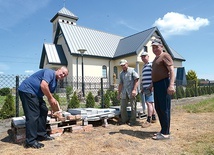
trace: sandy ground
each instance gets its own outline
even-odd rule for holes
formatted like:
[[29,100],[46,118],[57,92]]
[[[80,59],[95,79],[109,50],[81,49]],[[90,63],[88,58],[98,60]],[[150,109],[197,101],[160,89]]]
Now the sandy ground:
[[187,113],[177,107],[178,105],[195,103],[206,98],[214,97],[214,95],[211,96],[206,96],[190,98],[187,99],[173,100],[172,105],[171,130],[171,139],[169,140],[156,141],[151,139],[154,133],[158,132],[160,128],[159,122],[153,124],[147,128],[141,128],[141,123],[145,121],[145,119],[138,119],[138,125],[131,127],[127,125],[117,125],[116,120],[109,120],[109,125],[105,128],[101,126],[94,127],[93,131],[80,133],[74,133],[66,132],[52,141],[43,142],[46,146],[41,149],[24,148],[22,144],[14,144],[11,140],[6,131],[10,128],[11,119],[4,120],[0,120],[0,154],[3,155],[40,155],[84,155],[82,154],[91,155],[110,155],[114,154],[121,155],[157,155],[170,155],[185,154],[187,155],[195,153],[189,152],[190,148],[194,147],[197,142],[198,138],[202,136],[212,138],[214,142],[213,132],[214,126],[214,121],[213,114],[209,113],[203,113],[197,114],[191,113]]

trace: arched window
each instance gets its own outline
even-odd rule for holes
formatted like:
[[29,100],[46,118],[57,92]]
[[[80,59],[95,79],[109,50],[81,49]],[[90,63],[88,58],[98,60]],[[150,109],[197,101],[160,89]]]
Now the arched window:
[[102,67],[102,76],[103,78],[107,78],[107,68],[104,64]]
[[116,79],[118,79],[118,69],[115,65],[113,69],[115,76],[116,74]]

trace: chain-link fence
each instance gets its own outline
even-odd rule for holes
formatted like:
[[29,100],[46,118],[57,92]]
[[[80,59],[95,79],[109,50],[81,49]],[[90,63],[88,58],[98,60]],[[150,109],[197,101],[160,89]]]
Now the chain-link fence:
[[[67,87],[71,87],[73,91],[76,91],[80,93],[81,95],[81,97],[86,97],[86,96],[90,91],[95,96],[99,94],[99,93],[103,94],[104,91],[110,88],[110,84],[108,80],[109,79],[98,77],[89,77],[87,76],[83,78],[81,77],[67,77],[63,80],[59,81],[55,92],[57,94],[61,97],[66,97],[66,89]],[[22,81],[29,77],[29,75],[2,75],[4,74],[0,75],[0,90],[4,90],[4,88],[9,88],[13,95],[15,99],[16,111],[16,115],[19,115],[19,111],[20,107],[19,101],[18,88]],[[0,102],[5,102],[2,100],[0,100]],[[3,103],[0,103],[0,105],[3,105]]]
[[204,81],[192,80],[188,80],[184,83],[181,81],[178,80],[175,82],[176,92],[172,97],[175,99],[190,97],[195,97],[209,94],[209,95],[214,93],[214,81],[210,81],[208,80]]
[[[86,96],[90,91],[95,96],[100,95],[101,97],[101,105],[103,101],[103,93],[107,90],[111,88],[111,84],[109,83],[109,79],[105,78],[97,77],[89,77],[87,76],[83,78],[81,76],[79,77],[67,77],[63,80],[58,82],[58,85],[56,90],[56,94],[59,94],[60,97],[66,97],[66,89],[69,85],[71,87],[73,91],[81,92],[82,94],[80,95]],[[203,95],[210,94],[214,93],[214,81],[200,81],[190,80],[185,82],[177,80],[178,81],[175,82],[176,92],[172,97],[173,99],[177,99],[181,98],[198,96]],[[16,115],[19,115],[19,110],[20,106],[19,101],[18,88],[22,81],[29,77],[29,75],[6,75],[0,74],[0,94],[1,96],[1,91],[5,88],[9,88],[13,95],[15,99],[16,111]],[[0,102],[5,102],[2,100],[0,100]],[[1,106],[3,104],[1,103],[0,103]]]

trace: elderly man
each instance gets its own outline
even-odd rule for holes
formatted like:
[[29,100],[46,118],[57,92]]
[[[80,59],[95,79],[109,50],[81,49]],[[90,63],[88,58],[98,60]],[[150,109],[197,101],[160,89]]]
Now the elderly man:
[[44,100],[43,99],[44,94],[46,96],[51,107],[55,109],[56,105],[58,105],[58,104],[57,100],[53,97],[52,93],[55,91],[57,84],[57,80],[61,80],[67,76],[68,74],[68,69],[64,66],[56,70],[48,69],[43,69],[33,74],[22,82],[18,89],[20,98],[21,99],[24,112],[26,119],[26,143],[25,147],[27,148],[31,147],[32,148],[39,148],[44,147],[44,144],[37,141],[48,140],[53,140],[54,138],[49,136],[47,133],[46,128],[46,123],[48,111],[48,109]]
[[142,73],[141,90],[141,97],[144,98],[145,101],[147,106],[147,118],[146,122],[142,124],[142,126],[143,128],[148,127],[152,124],[150,123],[155,123],[156,121],[155,110],[154,105],[154,101],[152,85],[152,63],[149,62],[149,57],[148,52],[144,52],[141,54],[141,58],[144,63],[144,65],[142,69]]
[[171,96],[174,92],[175,94],[174,83],[175,78],[174,74],[174,70],[173,61],[170,55],[167,53],[163,51],[163,45],[161,40],[159,39],[154,39],[152,42],[152,48],[153,52],[156,56],[154,60],[153,59],[152,70],[152,79],[154,91],[154,98],[155,108],[160,122],[161,128],[160,132],[154,135],[153,139],[156,140],[169,139],[170,137],[170,121],[171,101]]
[[[136,99],[139,76],[138,74],[134,69],[134,68],[129,67],[128,64],[127,60],[123,59],[120,62],[120,66],[122,67],[122,71],[120,73],[120,82],[118,88],[118,98],[119,100],[121,96],[121,119],[123,124],[128,123],[128,125],[133,126],[136,122],[136,103],[135,99]],[[131,111],[131,118],[129,119],[127,111],[128,101],[130,101]]]

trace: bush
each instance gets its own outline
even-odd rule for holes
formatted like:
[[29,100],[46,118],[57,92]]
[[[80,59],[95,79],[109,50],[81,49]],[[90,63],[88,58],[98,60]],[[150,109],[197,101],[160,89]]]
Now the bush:
[[53,96],[58,102],[60,105],[60,98],[58,94],[54,93]]
[[186,88],[186,97],[191,97],[190,88]]
[[92,93],[90,91],[88,95],[87,94],[86,103],[86,108],[94,108],[95,106],[95,99]]
[[2,96],[6,96],[10,94],[10,88],[3,88],[1,89],[0,90],[0,95]]
[[70,95],[73,93],[72,88],[71,86],[67,86],[66,89],[66,95],[67,103],[71,102],[70,101]]
[[108,93],[104,94],[104,96],[103,105],[100,106],[103,108],[109,108],[110,106],[110,98]]
[[68,105],[68,109],[73,108],[79,108],[80,104],[80,102],[76,93],[75,91],[73,95],[74,96],[72,96],[70,101]]
[[178,86],[177,91],[177,98],[180,99],[178,98],[183,98],[184,94],[183,96],[183,90],[182,86]]
[[120,104],[120,100],[117,99],[118,93],[119,92],[115,91],[114,92],[111,99],[112,101],[112,105],[115,106],[119,106]]
[[0,117],[4,119],[12,117],[16,116],[15,115],[15,106],[13,96],[10,94],[8,94],[5,99],[5,101],[1,110],[0,111]]

